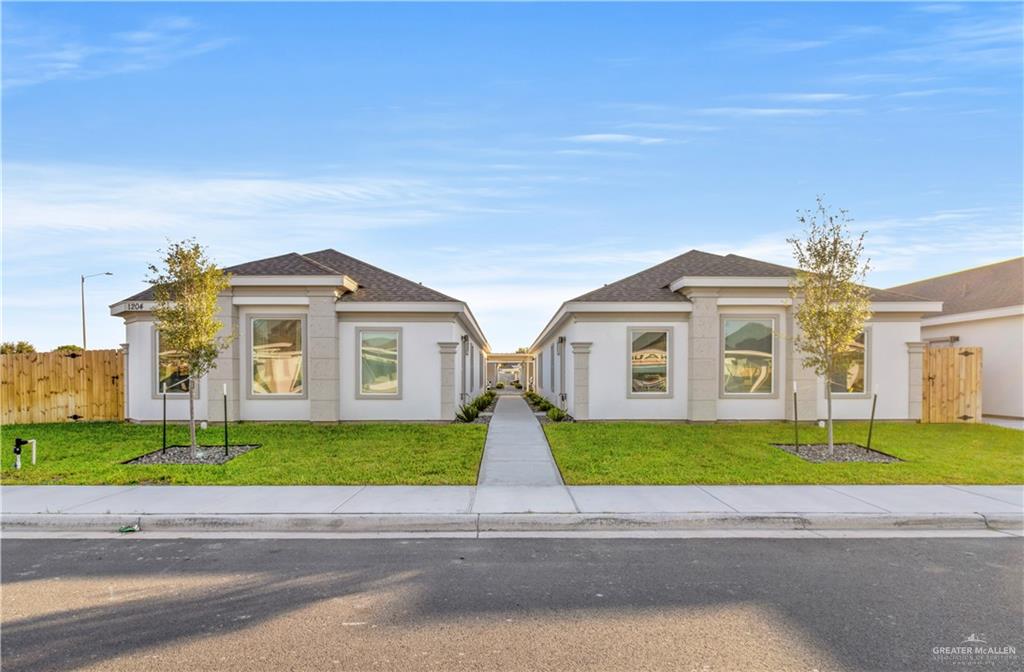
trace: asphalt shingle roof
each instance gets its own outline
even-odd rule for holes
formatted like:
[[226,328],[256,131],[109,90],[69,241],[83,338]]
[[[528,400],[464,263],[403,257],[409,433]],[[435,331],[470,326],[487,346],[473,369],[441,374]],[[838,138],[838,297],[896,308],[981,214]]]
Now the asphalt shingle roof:
[[1000,262],[890,288],[894,291],[911,293],[932,300],[943,302],[943,311],[936,315],[943,315],[999,308],[1024,304],[1024,256]]
[[[592,302],[629,302],[686,301],[685,297],[669,288],[671,283],[683,276],[714,277],[791,277],[796,274],[796,269],[732,254],[720,255],[695,250],[690,251],[632,275],[577,297],[571,301]],[[918,297],[886,290],[872,289],[872,299],[876,301],[909,301],[920,300]]]
[[[331,249],[326,249],[307,254],[290,253],[231,266],[223,269],[233,275],[255,275],[264,276],[287,275],[311,276],[334,275],[347,275],[360,285],[357,290],[342,296],[341,301],[354,302],[379,302],[458,301],[456,299],[412,281]],[[127,301],[146,301],[154,299],[154,291],[151,287],[124,300]]]

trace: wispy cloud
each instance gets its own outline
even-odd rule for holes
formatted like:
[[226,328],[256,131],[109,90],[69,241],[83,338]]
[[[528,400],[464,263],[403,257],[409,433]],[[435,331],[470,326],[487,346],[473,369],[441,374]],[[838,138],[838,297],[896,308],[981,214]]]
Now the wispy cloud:
[[730,107],[718,107],[702,108],[696,111],[702,115],[740,118],[745,117],[817,117],[827,115],[836,110],[828,108],[794,107],[756,107],[732,106]]
[[667,142],[666,138],[617,133],[595,133],[569,136],[563,139],[571,142],[582,143],[611,144],[629,144],[644,145],[661,144]]
[[63,79],[89,79],[161,68],[177,61],[222,48],[231,42],[230,38],[210,35],[187,16],[167,16],[153,19],[134,30],[114,32],[87,41],[67,31],[36,24],[27,24],[16,18],[8,20],[4,28],[4,86],[9,88],[25,86]]
[[759,97],[769,100],[775,100],[788,102],[809,103],[826,103],[859,100],[869,97],[869,94],[854,94],[842,92],[809,92],[805,93],[785,93],[765,94]]

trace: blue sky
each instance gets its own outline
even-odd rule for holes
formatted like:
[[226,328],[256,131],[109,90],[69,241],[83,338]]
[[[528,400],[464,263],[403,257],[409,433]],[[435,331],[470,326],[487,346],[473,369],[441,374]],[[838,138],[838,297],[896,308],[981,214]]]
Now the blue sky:
[[80,340],[78,274],[110,270],[116,275],[88,283],[90,347],[111,347],[123,341],[123,327],[105,306],[142,288],[147,266],[167,238],[198,237],[221,264],[332,247],[469,301],[496,351],[529,344],[561,301],[693,248],[789,263],[786,236],[796,233],[795,212],[822,194],[867,230],[873,285],[886,286],[1022,254],[1022,10],[1020,4],[406,4],[5,3],[3,7],[3,339],[28,339],[43,349]]

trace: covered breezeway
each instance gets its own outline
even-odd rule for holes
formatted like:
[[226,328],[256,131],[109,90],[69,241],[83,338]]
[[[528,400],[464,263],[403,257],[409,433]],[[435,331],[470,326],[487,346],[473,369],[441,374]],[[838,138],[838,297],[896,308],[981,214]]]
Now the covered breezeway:
[[527,390],[533,389],[535,370],[534,356],[526,353],[488,353],[486,357],[487,367],[487,387],[494,387],[500,382],[507,386],[512,387],[517,381]]

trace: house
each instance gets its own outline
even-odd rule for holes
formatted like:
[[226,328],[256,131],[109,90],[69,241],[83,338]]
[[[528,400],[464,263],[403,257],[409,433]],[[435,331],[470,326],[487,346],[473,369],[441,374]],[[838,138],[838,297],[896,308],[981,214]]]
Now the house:
[[802,365],[802,358],[792,345],[795,326],[789,287],[795,276],[795,269],[730,254],[720,255],[694,250],[563,303],[529,349],[535,360],[531,383],[538,392],[579,419],[750,420],[773,420],[793,418],[793,389],[797,391],[799,418],[810,420],[826,416],[825,384],[832,386],[836,419],[867,418],[871,412],[871,391],[878,389],[878,418],[920,420],[922,363],[921,316],[937,313],[942,304],[894,291],[872,290],[872,316],[850,358],[849,366],[824,380]]
[[982,348],[982,410],[984,415],[1024,419],[1024,256],[1005,261],[894,287],[891,291],[909,293],[944,303],[942,311],[922,319],[922,339],[931,347],[954,346],[977,346]]
[[[229,289],[219,296],[221,334],[237,336],[229,348],[220,354],[214,369],[197,383],[197,417],[214,421],[224,420],[223,396],[226,389],[229,421],[451,420],[460,404],[484,388],[486,340],[469,307],[461,301],[331,249],[306,254],[291,253],[225,268],[231,275]],[[151,288],[112,305],[110,314],[124,318],[127,337],[125,418],[135,421],[154,421],[162,418],[162,393],[166,384],[168,419],[187,419],[187,373],[173,351],[161,348],[153,314],[155,296]]]

